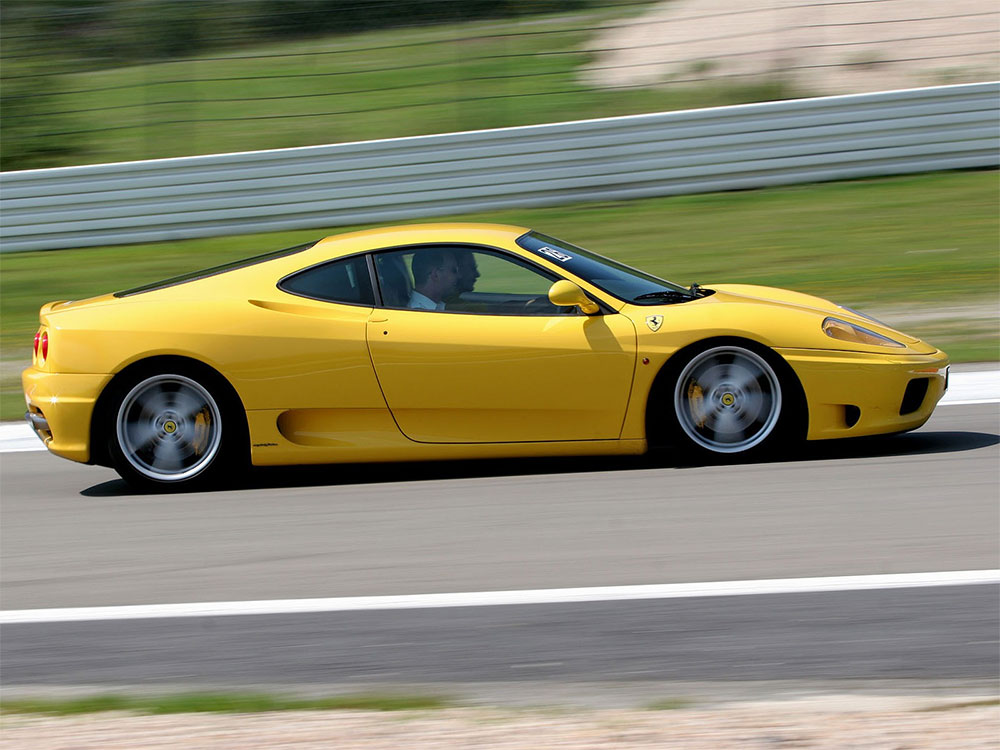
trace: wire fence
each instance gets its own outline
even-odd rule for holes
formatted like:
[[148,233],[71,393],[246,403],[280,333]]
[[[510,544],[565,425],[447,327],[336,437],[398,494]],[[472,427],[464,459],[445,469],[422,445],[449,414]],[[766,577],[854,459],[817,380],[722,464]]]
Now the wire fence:
[[[147,14],[105,18],[113,33],[94,21],[110,4],[49,2],[6,4],[0,33],[4,119],[3,170],[352,141],[767,100],[996,79],[1000,62],[1000,10],[991,2],[957,0],[945,6],[931,0],[763,0],[729,10],[710,0],[675,3],[622,2],[502,3],[503,18],[459,0],[395,2],[381,29],[364,28],[352,33],[288,34],[279,39],[262,37],[258,27],[315,18],[334,5],[349,17],[385,13],[388,3],[321,0],[243,3],[236,0],[203,0],[180,4],[154,0],[134,4]],[[197,41],[198,55],[160,46],[144,52],[133,37],[149,38],[151,23],[159,33]],[[184,17],[184,28],[169,28],[177,5],[200,11]]]

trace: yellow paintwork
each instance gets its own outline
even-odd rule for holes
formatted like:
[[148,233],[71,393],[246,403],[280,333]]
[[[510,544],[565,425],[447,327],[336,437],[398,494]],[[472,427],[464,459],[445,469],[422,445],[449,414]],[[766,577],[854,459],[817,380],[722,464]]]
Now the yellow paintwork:
[[43,413],[48,420],[50,436],[45,440],[46,447],[55,454],[77,461],[86,462],[90,456],[90,419],[97,396],[111,379],[111,375],[49,373],[30,367],[22,374],[22,383],[29,410]]
[[[521,249],[515,241],[527,228],[476,224],[431,224],[376,229],[326,238],[308,250],[202,279],[121,298],[108,295],[78,302],[46,304],[40,312],[41,326],[49,335],[49,358],[24,371],[23,384],[30,409],[43,412],[51,428],[50,451],[77,461],[89,461],[90,421],[96,399],[115,375],[133,363],[162,354],[189,357],[214,368],[232,384],[247,411],[252,460],[257,465],[500,456],[639,453],[645,449],[647,400],[656,375],[673,354],[686,346],[717,336],[746,338],[773,349],[788,362],[804,386],[809,408],[810,440],[912,429],[925,421],[942,393],[947,356],[930,345],[857,316],[825,300],[785,290],[743,285],[705,285],[717,293],[682,305],[632,306],[567,273],[558,263]],[[377,309],[305,299],[277,289],[276,282],[288,274],[329,259],[377,249],[443,242],[471,244],[499,249],[569,279],[611,311],[604,315],[502,316]],[[906,343],[905,348],[890,349],[835,340],[822,333],[821,322],[829,314]],[[934,379],[923,409],[902,419],[897,413],[904,386],[914,372]],[[844,423],[844,404],[859,405],[863,417],[852,429]],[[656,332],[646,322],[653,314],[663,318]]]
[[618,439],[628,399],[635,361],[635,327],[626,316],[556,316],[552,317],[430,314],[414,310],[386,310],[369,326],[368,341],[378,380],[400,431],[413,441],[435,443],[517,442]]

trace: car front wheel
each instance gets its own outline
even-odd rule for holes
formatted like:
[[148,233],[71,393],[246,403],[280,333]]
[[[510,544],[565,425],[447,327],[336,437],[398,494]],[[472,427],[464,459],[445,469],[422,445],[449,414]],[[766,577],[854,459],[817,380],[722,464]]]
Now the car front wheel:
[[697,352],[681,368],[674,384],[672,404],[677,436],[690,448],[702,455],[758,453],[776,439],[782,422],[784,403],[781,381],[775,370],[763,356],[747,348],[736,345],[719,345]]
[[112,460],[118,473],[131,484],[144,488],[188,487],[204,483],[219,472],[225,439],[223,410],[216,398],[206,386],[185,374],[163,373],[146,376],[126,387],[114,413],[114,423],[110,433],[110,449]]

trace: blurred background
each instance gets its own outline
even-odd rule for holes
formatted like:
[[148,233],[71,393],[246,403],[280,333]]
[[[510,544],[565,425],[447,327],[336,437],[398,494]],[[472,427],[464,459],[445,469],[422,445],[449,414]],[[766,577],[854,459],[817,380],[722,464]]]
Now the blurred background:
[[[14,190],[26,170],[328,144],[822,96],[1000,80],[1000,10],[987,0],[758,0],[746,4],[719,0],[233,0],[5,0],[0,7],[0,163],[9,224],[32,223],[39,193]],[[439,217],[526,224],[682,283],[731,281],[791,287],[862,308],[947,350],[957,362],[1000,359],[998,190],[995,170],[947,172],[747,191],[531,206]],[[364,220],[339,217],[320,228],[211,238],[28,252],[2,254],[0,418],[20,417],[19,381],[43,301],[92,296],[365,225]],[[45,222],[86,208],[66,194]],[[123,211],[143,202],[125,197]]]
[[797,0],[739,3],[722,0],[308,0],[6,0],[2,5],[2,169],[10,170],[310,145],[550,122],[799,97],[871,91],[996,79],[999,60],[997,7],[987,0],[858,0],[820,3]]
[[[1000,7],[992,0],[5,0],[0,5],[0,184],[8,229],[36,231],[44,241],[62,231],[90,232],[88,211],[141,228],[143,206],[212,214],[188,169],[245,191],[246,201],[219,210],[249,217],[267,201],[295,214],[301,173],[229,178],[244,162],[187,164],[157,185],[156,167],[112,163],[308,146],[999,80]],[[34,606],[128,604],[126,581],[151,601],[202,601],[213,584],[220,598],[264,598],[258,587],[311,586],[310,596],[427,592],[996,568],[996,403],[943,408],[929,431],[768,465],[635,469],[635,464],[586,460],[529,464],[350,467],[281,474],[246,491],[136,497],[104,471],[25,452],[4,456],[3,586]],[[285,665],[316,691],[343,677],[366,690],[404,674],[441,681],[501,679],[506,700],[530,680],[594,679],[594,703],[604,706],[616,679],[630,685],[671,675],[710,701],[719,687],[754,698],[763,682],[815,677],[817,694],[851,683],[883,690],[888,677],[910,690],[946,692],[971,674],[995,710],[995,624],[995,593],[916,593],[756,602],[621,606],[458,613],[389,613],[380,631],[375,616],[246,626],[237,618],[142,623],[130,637],[109,627],[6,630],[9,653],[43,665],[21,681],[56,688],[67,674],[85,686],[122,680],[181,688],[233,668],[239,680],[273,683]],[[685,285],[742,282],[792,288],[852,306],[933,343],[989,378],[1000,359],[1000,191],[995,168],[944,169],[934,171],[714,192],[482,206],[435,220],[488,221],[529,226]],[[20,373],[28,363],[42,303],[90,297],[367,226],[324,192],[339,175],[308,153],[313,199],[348,217],[274,231],[136,241],[19,251],[0,233],[0,420],[24,420]],[[996,106],[979,102],[966,123],[939,125],[931,103],[919,128],[901,114],[884,137],[966,139],[996,156]],[[778,735],[772,715],[732,741],[798,745],[835,724],[824,712],[797,734]],[[940,715],[922,708],[872,734],[933,747],[921,728]],[[964,715],[939,729],[943,747],[989,740],[994,725]],[[746,160],[781,162],[788,126],[765,157],[752,137],[737,144]],[[391,194],[388,178],[346,176],[343,193],[364,180]],[[642,160],[662,137],[649,134],[630,159]],[[581,146],[575,168],[585,173],[594,153]],[[530,154],[518,153],[514,169],[536,170]],[[728,158],[701,144],[700,157],[721,164]],[[451,155],[460,170],[497,175]],[[221,710],[247,710],[224,696]],[[426,175],[411,163],[410,186]],[[80,174],[90,188],[65,187]],[[650,707],[681,709],[673,698]],[[809,127],[827,128],[821,113]]]

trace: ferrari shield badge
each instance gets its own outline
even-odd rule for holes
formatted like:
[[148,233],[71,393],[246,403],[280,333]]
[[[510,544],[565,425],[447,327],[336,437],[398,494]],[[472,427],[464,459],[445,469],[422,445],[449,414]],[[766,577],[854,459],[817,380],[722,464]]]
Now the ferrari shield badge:
[[646,317],[646,322],[649,328],[654,332],[659,330],[662,324],[663,320],[663,315],[650,315]]

